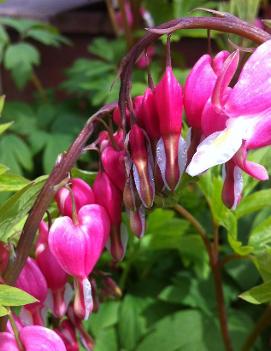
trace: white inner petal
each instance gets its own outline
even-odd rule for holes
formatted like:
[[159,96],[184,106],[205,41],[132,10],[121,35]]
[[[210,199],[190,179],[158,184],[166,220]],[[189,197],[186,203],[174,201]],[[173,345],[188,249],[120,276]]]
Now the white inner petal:
[[241,147],[244,133],[242,131],[242,126],[240,122],[239,126],[233,123],[222,131],[216,132],[212,134],[202,141],[198,147],[197,150],[188,166],[186,171],[189,175],[194,176],[199,174],[216,165],[223,164],[232,158],[233,156],[238,150]]

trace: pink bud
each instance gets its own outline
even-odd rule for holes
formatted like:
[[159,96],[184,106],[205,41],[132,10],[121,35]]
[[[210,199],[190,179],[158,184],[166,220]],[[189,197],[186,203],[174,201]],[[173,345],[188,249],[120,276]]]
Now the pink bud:
[[[90,186],[86,182],[79,178],[74,178],[69,182],[71,183],[70,187],[73,192],[77,213],[81,207],[85,205],[94,203],[95,201],[93,192]],[[72,217],[72,198],[69,189],[64,187],[58,191],[55,197],[59,210],[62,215]]]
[[136,62],[137,67],[141,69],[144,69],[149,66],[153,57],[155,53],[155,49],[154,46],[149,46],[147,49],[147,54],[146,56],[145,52],[141,54],[137,61]]
[[125,158],[125,152],[123,151],[119,151],[115,150],[112,146],[107,146],[103,151],[101,157],[102,162],[103,166],[104,169],[107,174],[116,187],[121,191],[123,191],[125,183],[126,177],[124,158]]
[[181,138],[182,116],[182,109],[183,105],[182,96],[182,90],[180,85],[174,75],[171,67],[168,66],[164,75],[158,84],[155,89],[155,100],[159,121],[160,133],[162,137],[158,142],[156,150],[156,157],[158,166],[159,166],[164,183],[169,190],[173,191],[178,185],[182,173],[186,164],[186,146],[185,141]]
[[145,229],[145,210],[143,206],[140,207],[140,208],[135,211],[130,211],[128,212],[129,216],[130,224],[131,231],[138,237],[140,238],[144,235]]
[[[114,122],[118,127],[122,127],[122,123],[120,111],[119,106],[118,106],[114,109],[113,114],[113,116],[112,117]],[[129,127],[130,124],[130,114],[128,109],[126,107],[126,122]]]
[[109,249],[113,257],[117,260],[121,260],[123,257],[125,252],[125,248],[126,234],[121,232],[121,212],[122,198],[121,193],[118,189],[112,182],[106,173],[100,171],[97,176],[95,180],[93,185],[93,189],[95,197],[97,203],[102,206],[106,209],[110,219],[111,225],[110,239],[108,243]]
[[[58,263],[56,259],[53,254],[52,254],[48,245],[48,227],[46,223],[42,221],[39,227],[39,239],[37,244],[36,253],[36,260],[38,265],[45,277],[47,282],[48,288],[51,289],[47,298],[47,303],[55,316],[61,317],[65,314],[67,307],[68,301],[65,301],[65,285],[67,282],[67,275]],[[49,294],[50,296],[49,301],[48,300]]]
[[[40,304],[43,304],[46,298],[48,291],[47,283],[45,278],[38,266],[35,260],[29,257],[28,257],[26,262],[16,282],[16,287],[20,288],[36,298]],[[34,306],[38,303],[32,303],[34,304],[25,305],[30,307]]]
[[155,192],[153,170],[153,162],[150,144],[146,137],[144,131],[136,124],[134,124],[131,129],[129,135],[129,139],[130,153],[133,164],[133,175],[137,191],[142,202],[145,207],[150,208],[153,203]]
[[155,142],[160,138],[160,130],[159,126],[158,113],[156,108],[155,99],[153,91],[149,88],[147,88],[144,94],[144,95],[141,106],[136,115],[137,117],[140,121],[142,126],[146,131],[150,139]]
[[67,281],[67,275],[58,263],[53,254],[52,254],[48,245],[48,227],[46,223],[42,221],[39,226],[39,231],[41,239],[42,239],[43,243],[39,242],[36,249],[36,261],[40,269],[44,275],[46,279],[48,287],[53,290],[57,290],[58,289],[63,288]]
[[236,207],[239,203],[241,199],[242,195],[243,182],[242,173],[240,168],[236,166],[234,162],[230,160],[225,164],[224,175],[224,181],[222,193],[222,198],[224,203],[228,208],[235,209]]

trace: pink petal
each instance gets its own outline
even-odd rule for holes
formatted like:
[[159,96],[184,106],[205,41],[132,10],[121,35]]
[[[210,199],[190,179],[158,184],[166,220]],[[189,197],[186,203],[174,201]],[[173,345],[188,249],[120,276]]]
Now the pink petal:
[[75,279],[75,292],[74,307],[74,311],[77,317],[81,319],[88,320],[89,316],[93,309],[93,302],[91,285],[88,279],[86,278],[84,279]]
[[252,114],[260,112],[270,107],[271,91],[271,65],[270,61],[271,49],[271,40],[268,40],[257,48],[247,61],[244,66],[237,83],[235,85],[228,99],[225,107],[229,113],[233,116]]
[[271,144],[271,109],[267,109],[262,115],[260,120],[259,121],[256,125],[253,132],[252,136],[247,140],[246,145],[247,149],[256,149],[258,148],[267,146]]
[[119,225],[121,222],[121,212],[122,198],[122,194],[118,188],[114,185],[108,176],[105,172],[100,171],[97,176],[93,184],[93,189],[95,197],[97,203],[105,208],[110,218],[111,224]]
[[116,150],[111,146],[107,146],[103,151],[101,157],[102,163],[105,171],[109,177],[116,187],[121,191],[123,191],[126,179],[125,165],[124,162],[125,152]]
[[216,75],[213,69],[212,64],[212,58],[208,55],[203,55],[197,62],[193,67],[190,73],[187,78],[184,89],[184,105],[187,119],[190,126],[194,128],[201,128],[201,117],[202,111],[206,102],[210,97],[212,93],[216,80]]
[[69,217],[61,217],[56,219],[50,229],[49,236],[49,247],[59,264],[65,272],[73,276],[81,278],[87,277],[93,266],[91,248],[91,242],[88,233],[83,230],[79,225],[75,225]]
[[244,171],[251,176],[259,180],[266,180],[269,178],[267,170],[261,165],[247,160],[247,149],[245,144],[243,144],[243,145],[239,150],[234,156],[233,159],[236,164],[237,165]]
[[218,77],[213,91],[212,98],[212,102],[215,106],[216,108],[221,109],[222,109],[223,104],[224,100],[224,95],[237,69],[239,61],[239,52],[238,50],[234,52],[226,59],[226,60],[220,73]]
[[28,326],[23,328],[20,332],[20,336],[21,340],[27,351],[66,351],[66,348],[61,338],[53,331],[44,327],[38,326]]
[[183,105],[182,96],[182,90],[181,86],[177,80],[174,75],[171,67],[166,67],[166,70],[162,78],[156,87],[154,92],[157,111],[159,120],[160,132],[161,136],[162,135],[174,133],[180,134],[182,125],[182,109]]
[[[16,282],[16,287],[20,288],[28,293],[38,299],[41,304],[45,301],[48,291],[47,283],[45,278],[38,266],[35,260],[29,257],[28,257],[26,262]],[[30,305],[32,306],[36,304],[36,303]]]
[[11,334],[7,332],[0,332],[0,350],[5,351],[20,351],[18,347],[14,336]]
[[224,50],[216,54],[212,61],[212,66],[214,71],[216,75],[219,75],[221,72],[222,71],[225,60],[227,59],[230,54],[228,51]]
[[88,234],[90,239],[91,253],[91,261],[88,268],[91,272],[101,255],[109,236],[110,228],[110,220],[108,215],[106,211],[101,205],[92,205],[87,205],[81,208],[78,214],[80,225],[83,231]]
[[226,122],[228,118],[228,117],[224,112],[223,110],[217,110],[213,104],[212,105],[211,100],[208,100],[206,104],[202,113],[201,126],[204,136],[208,136],[215,132],[224,130],[226,127]]

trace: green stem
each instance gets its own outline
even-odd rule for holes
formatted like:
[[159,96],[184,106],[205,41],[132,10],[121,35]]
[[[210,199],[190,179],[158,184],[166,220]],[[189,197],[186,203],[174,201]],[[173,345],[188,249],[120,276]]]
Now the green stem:
[[25,349],[20,339],[19,335],[19,331],[17,327],[16,323],[13,317],[13,315],[11,309],[9,309],[9,313],[8,317],[14,334],[16,341],[18,347],[20,351],[25,351]]
[[220,263],[219,258],[219,237],[218,226],[215,226],[214,233],[213,244],[209,240],[206,231],[194,216],[179,204],[173,206],[174,210],[188,221],[194,227],[201,237],[208,253],[210,266],[213,274],[215,289],[216,300],[221,333],[223,338],[225,349],[227,351],[232,351],[233,349],[228,329],[227,317],[224,299],[223,286]]

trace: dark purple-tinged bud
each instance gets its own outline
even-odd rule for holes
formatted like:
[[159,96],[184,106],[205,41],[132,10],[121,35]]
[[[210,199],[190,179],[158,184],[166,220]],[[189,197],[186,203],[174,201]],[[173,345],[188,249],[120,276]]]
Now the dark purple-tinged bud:
[[224,164],[223,173],[224,182],[222,192],[222,199],[224,203],[228,208],[235,209],[239,203],[241,199],[242,195],[243,183],[242,170],[236,165],[234,161],[231,160]]
[[148,208],[152,207],[154,199],[155,191],[153,171],[153,161],[151,149],[149,141],[144,131],[136,124],[134,124],[131,129],[129,133],[129,147],[131,159],[133,164],[132,167],[133,176],[136,188],[140,198],[144,206]]
[[79,347],[76,336],[76,332],[75,328],[71,322],[67,319],[66,319],[62,321],[58,327],[53,330],[60,336],[64,343],[66,347],[67,351],[79,351]]
[[101,157],[102,163],[104,170],[107,174],[116,187],[121,191],[123,191],[125,185],[126,177],[125,164],[124,160],[125,156],[125,152],[122,150],[119,151],[113,148],[113,147],[109,145],[103,151]]

